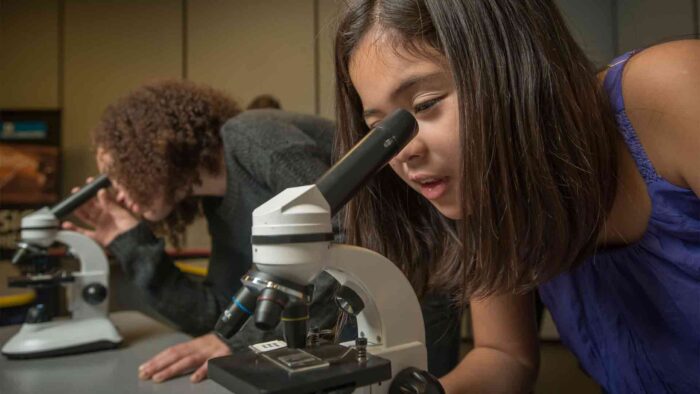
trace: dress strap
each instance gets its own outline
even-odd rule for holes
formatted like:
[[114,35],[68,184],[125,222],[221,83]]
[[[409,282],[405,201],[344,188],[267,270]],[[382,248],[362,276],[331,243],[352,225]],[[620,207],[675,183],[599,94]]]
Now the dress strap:
[[604,79],[603,86],[609,97],[610,103],[614,111],[619,130],[624,139],[640,173],[647,184],[653,183],[661,178],[656,171],[638,137],[637,134],[626,113],[625,108],[622,86],[622,81],[624,68],[627,62],[637,51],[630,51],[614,59],[609,65]]

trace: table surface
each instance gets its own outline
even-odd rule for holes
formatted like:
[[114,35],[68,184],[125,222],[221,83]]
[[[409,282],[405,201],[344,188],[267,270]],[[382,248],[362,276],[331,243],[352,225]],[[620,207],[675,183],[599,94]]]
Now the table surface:
[[[138,312],[126,311],[111,314],[110,317],[119,330],[124,340],[119,349],[50,358],[27,360],[9,360],[0,355],[0,393],[22,394],[27,393],[152,393],[227,393],[228,391],[211,380],[206,380],[196,384],[191,383],[187,375],[158,384],[138,379],[137,372],[138,366],[156,354],[169,346],[192,339],[185,334],[176,331]],[[4,344],[21,326],[0,327],[0,343]]]

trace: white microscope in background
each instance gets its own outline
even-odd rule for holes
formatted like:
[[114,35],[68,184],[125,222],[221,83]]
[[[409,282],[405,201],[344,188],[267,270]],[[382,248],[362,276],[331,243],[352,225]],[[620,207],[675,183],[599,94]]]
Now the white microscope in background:
[[2,348],[2,354],[9,358],[19,359],[54,356],[92,351],[117,347],[122,342],[122,338],[108,317],[108,289],[109,265],[102,248],[92,239],[79,233],[60,229],[60,220],[94,196],[101,189],[110,186],[109,178],[102,175],[52,208],[45,207],[24,217],[21,224],[21,234],[18,249],[12,260],[13,264],[21,263],[32,271],[32,258],[46,254],[47,248],[56,242],[66,245],[69,253],[79,259],[80,271],[68,273],[64,271],[42,272],[33,272],[17,278],[9,278],[9,285],[16,287],[37,287],[62,285],[67,289],[68,309],[71,314],[71,319],[51,319],[43,305],[36,305],[29,310],[26,320],[19,331]]
[[[253,211],[252,243],[254,267],[242,279],[243,285],[217,323],[215,332],[224,339],[231,338],[252,315],[257,328],[269,331],[282,321],[285,340],[251,345],[249,351],[209,360],[208,377],[235,393],[313,393],[336,392],[375,393],[441,393],[442,389],[435,378],[427,373],[427,359],[423,318],[418,300],[409,282],[396,265],[384,257],[367,249],[333,243],[331,217],[377,172],[414,137],[417,131],[416,121],[408,111],[398,110],[373,129],[344,157],[315,184],[287,189]],[[336,293],[336,301],[339,308],[357,318],[358,339],[349,344],[321,343],[314,334],[308,335],[308,307],[312,290],[308,285],[323,270],[330,274],[342,285]]]

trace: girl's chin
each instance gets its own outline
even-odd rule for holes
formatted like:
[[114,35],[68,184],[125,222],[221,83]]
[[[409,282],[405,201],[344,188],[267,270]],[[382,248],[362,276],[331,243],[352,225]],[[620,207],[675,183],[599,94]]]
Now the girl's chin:
[[433,204],[436,208],[441,214],[449,219],[454,220],[461,220],[463,217],[460,207],[456,204]]

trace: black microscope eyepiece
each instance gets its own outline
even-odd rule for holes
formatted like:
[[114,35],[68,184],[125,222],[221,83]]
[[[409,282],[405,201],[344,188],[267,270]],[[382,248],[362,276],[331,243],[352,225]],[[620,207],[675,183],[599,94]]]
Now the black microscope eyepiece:
[[359,142],[316,181],[316,185],[330,206],[332,215],[337,213],[351,197],[398,153],[405,147],[418,132],[417,122],[411,113],[402,109],[398,109],[384,119],[375,127],[367,133],[363,139]]
[[79,190],[68,197],[50,209],[57,219],[62,219],[90,199],[96,195],[98,191],[111,185],[111,182],[106,175],[103,174],[96,177],[89,183],[85,185]]

